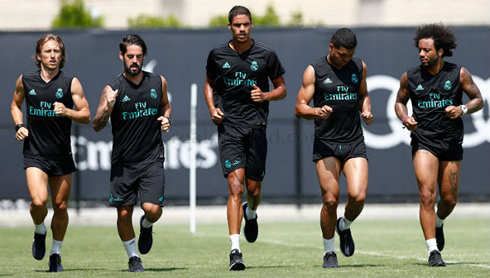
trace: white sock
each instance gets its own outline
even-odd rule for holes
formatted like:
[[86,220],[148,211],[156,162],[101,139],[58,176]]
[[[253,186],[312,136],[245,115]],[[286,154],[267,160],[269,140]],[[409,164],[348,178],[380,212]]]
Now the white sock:
[[339,223],[339,227],[341,231],[345,230],[350,228],[350,224],[351,225],[353,221],[350,221],[344,217],[342,217]]
[[153,223],[148,221],[146,218],[147,217],[145,217],[142,222],[142,227],[144,228],[148,228],[152,226],[153,224]]
[[428,253],[430,256],[430,252],[434,251],[435,250],[439,251],[437,247],[437,243],[435,238],[431,238],[431,239],[426,240],[427,250],[428,248]]
[[327,239],[323,238],[324,250],[324,255],[328,252],[336,252],[335,250],[334,243],[334,239],[335,237],[330,238],[332,239]]
[[63,241],[58,241],[53,239],[53,241],[52,246],[50,251],[50,255],[55,254],[60,254],[60,250],[62,246]]
[[250,207],[248,204],[247,207],[245,214],[246,212],[247,218],[248,219],[253,219],[255,218],[257,209],[255,210],[250,209]]
[[46,234],[47,230],[45,225],[44,222],[38,225],[35,225],[35,233],[40,234]]
[[436,212],[436,226],[437,228],[441,227],[444,223],[445,219],[440,219],[437,214]]
[[234,234],[230,235],[231,250],[236,249],[238,249],[239,252],[241,252],[240,247],[239,238],[240,240],[240,235],[238,234]]
[[128,241],[123,241],[122,243],[128,255],[128,259],[134,256],[140,257],[139,256],[136,250],[136,245],[135,238],[132,239]]

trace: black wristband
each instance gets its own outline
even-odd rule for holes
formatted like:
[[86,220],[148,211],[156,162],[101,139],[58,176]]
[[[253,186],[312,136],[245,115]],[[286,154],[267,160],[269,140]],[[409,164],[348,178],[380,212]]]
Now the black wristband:
[[22,127],[26,127],[22,124],[17,124],[15,127],[16,132]]
[[167,118],[169,122],[169,125],[172,125],[172,121],[170,116],[168,116],[164,115],[163,117]]

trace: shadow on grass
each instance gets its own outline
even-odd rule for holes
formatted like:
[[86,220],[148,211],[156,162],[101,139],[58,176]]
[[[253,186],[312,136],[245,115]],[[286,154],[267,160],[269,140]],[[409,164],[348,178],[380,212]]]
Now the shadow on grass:
[[[167,268],[145,268],[145,272],[168,272],[178,270],[186,270],[189,268],[182,268],[171,267]],[[128,272],[128,270],[122,270],[119,272]]]
[[[108,269],[98,268],[65,268],[62,272],[82,271],[103,271]],[[34,270],[35,272],[44,273],[49,273],[49,270],[45,269],[47,270]]]
[[[246,270],[247,269],[263,269],[282,268],[291,268],[291,265],[274,265],[270,266],[247,266]],[[357,264],[355,265],[339,265],[338,269],[339,268],[354,268],[373,267],[379,267],[382,265],[368,264],[360,264],[362,265]],[[324,267],[321,265],[315,265],[311,267],[315,267],[322,268]]]
[[[449,262],[445,261],[446,266],[451,265],[468,265],[477,266],[484,265],[488,267],[488,264],[480,262],[453,262],[455,261]],[[414,265],[425,266],[430,267],[429,263],[422,263],[418,262],[420,263],[414,263]]]

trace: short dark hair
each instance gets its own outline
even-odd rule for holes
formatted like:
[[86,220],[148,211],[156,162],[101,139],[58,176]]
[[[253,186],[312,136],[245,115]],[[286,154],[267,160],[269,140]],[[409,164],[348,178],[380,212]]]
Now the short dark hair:
[[64,66],[66,59],[66,52],[64,44],[62,40],[59,36],[49,33],[39,39],[36,44],[35,53],[33,58],[37,67],[41,69],[41,63],[42,62],[37,59],[37,55],[40,55],[42,47],[47,41],[52,40],[56,41],[59,45],[62,56],[61,55],[61,60],[59,66],[61,70]]
[[135,34],[127,34],[122,40],[120,43],[119,48],[120,50],[123,55],[126,53],[128,44],[129,45],[136,45],[141,47],[143,52],[143,55],[146,56],[147,52],[147,47],[145,42],[139,35]]
[[455,49],[457,45],[456,42],[456,37],[454,33],[449,26],[445,26],[441,23],[432,23],[434,24],[429,24],[418,27],[415,33],[414,41],[417,48],[419,47],[418,44],[421,39],[425,39],[432,38],[434,41],[435,50],[439,50],[441,47],[444,51],[443,56],[451,57],[453,54],[452,49]]
[[350,29],[348,28],[341,28],[334,33],[331,38],[330,43],[332,43],[335,48],[338,48],[343,47],[347,49],[355,49],[357,46],[357,41],[355,33]]
[[233,7],[229,12],[228,20],[231,25],[232,22],[234,17],[240,15],[245,15],[249,17],[251,23],[252,21],[252,16],[250,12],[246,7],[237,5]]

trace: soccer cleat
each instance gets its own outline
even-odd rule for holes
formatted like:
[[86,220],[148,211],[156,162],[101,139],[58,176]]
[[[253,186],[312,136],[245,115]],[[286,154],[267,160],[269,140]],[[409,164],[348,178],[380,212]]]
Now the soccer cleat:
[[34,233],[34,237],[31,249],[33,257],[37,260],[41,260],[44,258],[46,250],[45,240],[46,238],[46,234],[42,234]]
[[355,250],[355,245],[352,237],[350,228],[341,231],[339,227],[339,224],[342,217],[341,217],[337,220],[336,229],[340,239],[340,249],[343,255],[348,257],[353,255]]
[[440,227],[436,227],[436,239],[438,250],[441,251],[444,249],[445,243],[444,233],[443,229],[443,225]]
[[152,244],[153,242],[152,231],[153,226],[152,226],[148,228],[143,228],[142,223],[145,218],[144,214],[140,219],[140,235],[138,241],[138,248],[141,254],[146,254],[151,250]]
[[230,259],[230,263],[229,270],[231,271],[235,271],[244,270],[246,267],[243,261],[242,257],[242,253],[237,249],[233,249],[230,253],[229,255]]
[[48,264],[49,268],[49,272],[60,272],[64,270],[61,262],[61,258],[60,255],[55,253],[50,256]]
[[336,268],[338,267],[338,263],[336,253],[334,252],[326,252],[323,258],[323,268]]
[[248,219],[246,214],[246,210],[248,206],[248,202],[244,202],[242,206],[243,206],[243,214],[245,221],[244,230],[244,234],[247,241],[251,243],[255,242],[257,238],[258,234],[258,230],[257,217],[258,219],[257,213],[254,219]]
[[142,262],[139,256],[134,256],[130,258],[128,263],[129,267],[129,271],[132,272],[144,272],[144,270]]
[[428,261],[430,266],[435,267],[444,267],[446,266],[444,261],[443,260],[439,251],[435,250],[434,250],[430,252],[430,253]]

